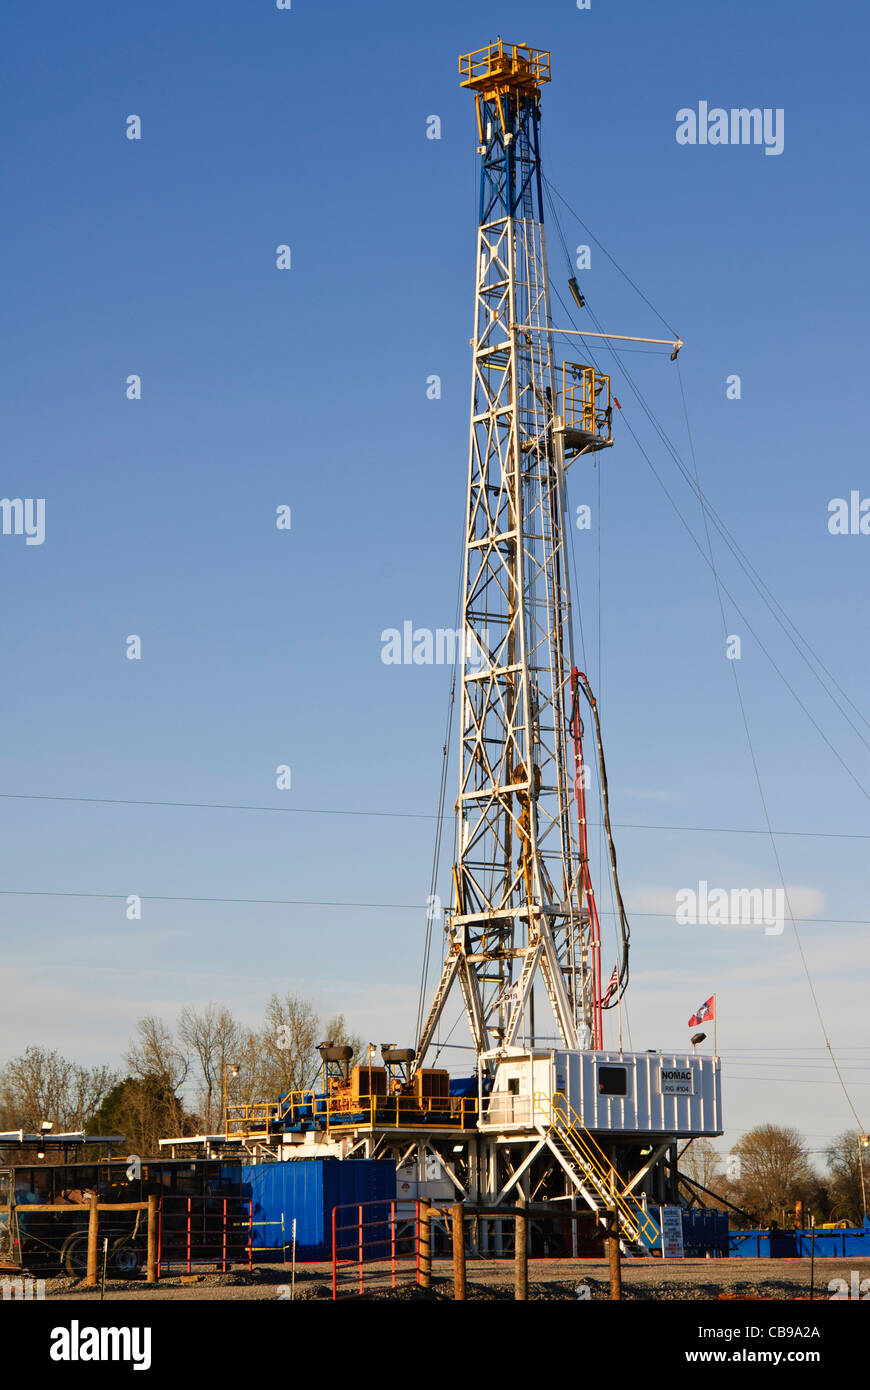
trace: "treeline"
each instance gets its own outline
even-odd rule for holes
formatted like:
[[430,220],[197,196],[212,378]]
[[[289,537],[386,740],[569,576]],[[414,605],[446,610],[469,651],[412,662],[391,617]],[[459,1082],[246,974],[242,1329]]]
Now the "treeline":
[[699,1205],[728,1209],[727,1203],[741,1211],[729,1211],[733,1226],[808,1225],[814,1216],[816,1223],[842,1221],[857,1225],[864,1221],[866,1184],[870,1179],[866,1160],[870,1153],[861,1147],[859,1131],[850,1129],[837,1136],[824,1151],[825,1172],[816,1171],[804,1139],[797,1129],[766,1124],[748,1131],[727,1156],[722,1157],[708,1138],[691,1141],[679,1160],[679,1170],[695,1183],[683,1183],[683,1195],[693,1197]]
[[243,1026],[228,1009],[216,1005],[183,1007],[173,1027],[153,1015],[141,1018],[124,1057],[123,1071],[100,1065],[88,1069],[54,1051],[33,1045],[0,1068],[0,1130],[39,1131],[42,1122],[51,1122],[54,1133],[85,1130],[88,1134],[125,1135],[124,1152],[156,1155],[158,1138],[222,1131],[224,1086],[230,1103],[262,1103],[311,1084],[321,1065],[316,1045],[324,1040],[351,1045],[357,1055],[363,1044],[349,1032],[343,1015],[322,1019],[310,1003],[299,995],[271,996],[259,1029]]
[[[54,1132],[74,1131],[126,1137],[120,1152],[156,1155],[160,1138],[222,1132],[224,1087],[230,1103],[263,1103],[312,1084],[319,1072],[318,1042],[349,1043],[356,1059],[364,1049],[360,1039],[350,1034],[343,1015],[322,1019],[307,999],[292,994],[270,997],[260,1028],[246,1028],[224,1006],[184,1007],[172,1027],[154,1015],[140,1018],[120,1071],[101,1064],[88,1069],[56,1052],[33,1045],[0,1068],[0,1129],[38,1132],[43,1121],[51,1122]],[[727,1156],[719,1153],[709,1139],[700,1138],[683,1147],[679,1163],[685,1197],[701,1205],[728,1209],[733,1225],[791,1226],[798,1215],[802,1225],[840,1220],[860,1224],[864,1219],[870,1150],[861,1148],[859,1132],[851,1129],[837,1136],[824,1151],[825,1171],[817,1172],[804,1138],[796,1129],[767,1124],[748,1131]],[[19,1151],[14,1161],[30,1160]]]

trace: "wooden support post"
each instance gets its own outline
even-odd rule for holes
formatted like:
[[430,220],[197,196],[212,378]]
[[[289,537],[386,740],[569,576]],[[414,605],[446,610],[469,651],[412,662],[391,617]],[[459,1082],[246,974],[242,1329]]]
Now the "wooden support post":
[[622,1301],[621,1256],[619,1237],[619,1220],[617,1208],[615,1206],[609,1210],[609,1234],[608,1238],[609,1248],[610,1296],[611,1301]]
[[155,1284],[158,1279],[157,1261],[158,1251],[158,1199],[156,1194],[150,1194],[147,1200],[147,1250],[146,1279],[149,1284]]
[[98,1227],[99,1223],[98,1204],[98,1198],[96,1193],[92,1193],[90,1198],[88,1228],[87,1251],[87,1266],[85,1282],[85,1287],[96,1287],[98,1280]]
[[521,1193],[518,1197],[518,1209],[515,1216],[515,1250],[514,1255],[515,1275],[514,1279],[515,1289],[515,1301],[527,1301],[528,1295],[527,1221],[525,1210],[526,1204],[526,1197]]
[[464,1204],[460,1201],[454,1204],[451,1209],[454,1289],[454,1301],[466,1301],[466,1261],[464,1239]]
[[419,1225],[418,1286],[428,1289],[431,1285],[431,1225],[432,1211],[429,1199],[421,1199],[419,1203]]

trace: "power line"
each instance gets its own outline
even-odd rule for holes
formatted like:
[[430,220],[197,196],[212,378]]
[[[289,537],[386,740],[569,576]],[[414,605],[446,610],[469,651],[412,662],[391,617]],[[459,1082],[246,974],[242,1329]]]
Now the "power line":
[[132,895],[141,901],[207,903],[220,904],[328,907],[333,908],[340,907],[409,910],[422,910],[424,905],[418,903],[412,904],[317,900],[296,900],[188,895],[109,893],[99,892],[44,890],[19,890],[1,889],[0,896],[46,897],[73,898],[126,901]]
[[[798,1052],[802,1055],[810,1055],[815,1052],[827,1052],[826,1048],[813,1048],[803,1045],[799,1048],[786,1045],[782,1045],[775,1047],[748,1047],[744,1048],[736,1047],[729,1048],[727,1052],[721,1052],[721,1056],[729,1056],[736,1053],[745,1052],[755,1053],[764,1051],[783,1052]],[[855,1050],[870,1050],[870,1044],[861,1044],[859,1045],[849,1045],[838,1048],[838,1051]]]
[[[658,830],[685,833],[712,833],[757,835],[768,836],[769,831],[765,828],[742,829],[735,827],[691,826],[666,825],[650,823],[627,823],[613,822],[614,826],[624,829]],[[861,832],[842,832],[787,830],[774,829],[774,835],[781,836],[815,838],[829,838],[870,840],[870,834]]]
[[191,802],[171,800],[151,800],[131,798],[90,797],[40,794],[25,794],[1,792],[0,799],[7,799],[94,804],[138,806],[165,808],[229,810],[289,814],[300,814],[434,820],[438,817],[432,813],[419,813],[337,808],[322,808],[256,805],[252,804]]
[[[259,906],[292,906],[419,911],[427,911],[428,905],[424,903],[371,902],[348,900],[303,900],[144,893],[103,892],[76,890],[24,890],[0,889],[0,896],[75,898],[100,900],[125,901],[133,895],[141,901],[228,904]],[[825,924],[870,925],[870,919],[838,919],[813,917],[794,919],[800,922]],[[631,916],[669,920],[668,913],[635,910],[628,908]],[[616,911],[601,908],[601,915],[616,915]]]
[[[824,1080],[820,1078],[808,1078],[776,1076],[772,1077],[764,1076],[743,1076],[731,1073],[722,1073],[730,1076],[730,1080],[741,1080],[745,1082],[756,1082],[760,1081],[778,1083],[792,1084],[836,1086],[842,1089],[843,1084],[841,1080]],[[863,1082],[850,1079],[848,1085],[852,1087],[859,1086],[870,1086],[870,1081]],[[856,1116],[858,1127],[861,1128],[861,1120]]]
[[[180,809],[201,809],[301,815],[343,816],[365,818],[404,819],[438,821],[438,814],[350,808],[314,808],[306,806],[271,806],[243,803],[212,803],[159,799],[120,798],[0,792],[0,800],[26,800],[78,804],[129,806]],[[689,825],[612,821],[615,828],[625,829],[685,833],[702,833],[768,836],[766,828],[723,826]],[[808,830],[777,830],[773,831],[777,836],[870,840],[870,833]],[[589,821],[590,828],[600,823]]]
[[[784,1068],[792,1070],[798,1069],[802,1071],[821,1069],[829,1070],[827,1063],[820,1061],[802,1061],[798,1060],[782,1061],[775,1058],[766,1057],[755,1062],[745,1058],[733,1058],[730,1065],[744,1068],[765,1067]],[[870,1059],[859,1059],[844,1061],[844,1065],[854,1068],[860,1067],[865,1069],[870,1063]],[[719,1054],[724,1058],[729,1054]]]

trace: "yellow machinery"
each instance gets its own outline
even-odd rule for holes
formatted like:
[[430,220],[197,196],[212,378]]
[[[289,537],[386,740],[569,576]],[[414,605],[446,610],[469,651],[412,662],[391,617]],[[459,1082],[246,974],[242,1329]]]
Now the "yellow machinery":
[[537,97],[541,84],[550,81],[550,52],[532,48],[525,44],[515,45],[505,44],[500,38],[496,43],[461,57],[459,61],[460,85],[475,90],[479,136],[482,144],[485,139],[483,102],[494,102],[507,142],[512,139],[510,120],[506,116],[503,99],[518,95]]

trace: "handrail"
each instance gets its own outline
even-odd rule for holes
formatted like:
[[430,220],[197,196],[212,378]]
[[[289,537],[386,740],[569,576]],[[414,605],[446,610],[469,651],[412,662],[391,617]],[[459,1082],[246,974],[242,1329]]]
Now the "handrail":
[[319,1097],[309,1090],[290,1092],[277,1102],[235,1104],[227,1107],[227,1135],[255,1137],[249,1123],[259,1125],[256,1134],[266,1133],[270,1124],[299,1119],[323,1122],[326,1129],[345,1128],[356,1121],[360,1126],[421,1127],[419,1116],[427,1112],[444,1118],[425,1120],[425,1128],[467,1128],[473,1126],[478,1112],[477,1097],[434,1096],[421,1098],[402,1094],[365,1096],[355,1099],[348,1093]]
[[598,1195],[615,1206],[624,1223],[635,1230],[638,1240],[642,1235],[652,1240],[660,1234],[659,1228],[635,1197],[627,1191],[617,1171],[574,1110],[564,1093],[558,1091],[551,1097],[539,1092],[535,1096],[535,1102],[548,1113],[551,1128],[557,1132],[591,1172],[594,1184],[598,1190]]

